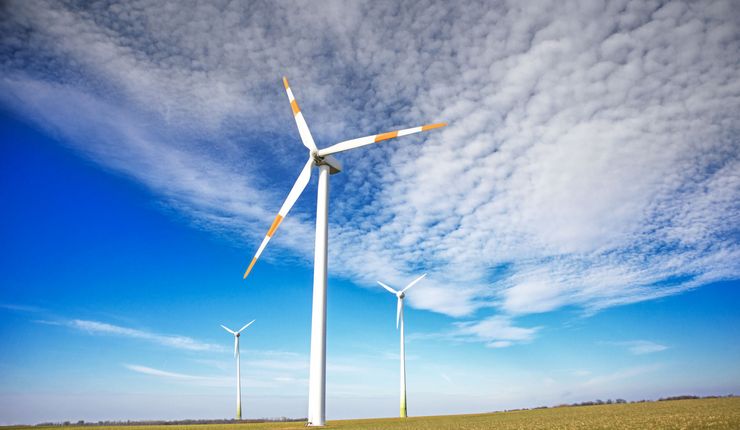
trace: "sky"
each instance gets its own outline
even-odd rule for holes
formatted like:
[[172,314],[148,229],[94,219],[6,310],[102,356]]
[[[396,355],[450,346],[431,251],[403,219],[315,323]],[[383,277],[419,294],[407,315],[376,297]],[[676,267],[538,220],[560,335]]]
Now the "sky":
[[237,328],[256,318],[241,338],[244,417],[306,416],[316,174],[245,282],[242,275],[306,159],[281,78],[286,75],[319,148],[352,138],[445,120],[448,127],[339,154],[345,170],[331,177],[329,232],[327,418],[394,416],[398,413],[398,333],[395,327],[395,299],[375,282],[401,287],[423,273],[429,274],[405,299],[409,415],[467,413],[612,398],[634,400],[684,394],[740,394],[740,78],[740,18],[735,1],[610,1],[384,2],[289,2],[73,1],[11,1],[0,2],[0,424],[69,420],[227,418],[234,416],[233,340],[218,324]]

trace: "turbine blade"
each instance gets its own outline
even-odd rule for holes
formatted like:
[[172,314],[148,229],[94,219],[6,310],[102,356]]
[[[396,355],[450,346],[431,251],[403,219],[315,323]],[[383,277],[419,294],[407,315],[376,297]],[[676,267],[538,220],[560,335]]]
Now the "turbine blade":
[[425,273],[407,285],[401,292],[405,292],[426,276],[426,273]]
[[221,325],[222,328],[228,332],[232,334],[236,334],[236,333],[223,325]]
[[287,78],[283,76],[283,81],[291,106],[302,142],[310,151],[317,151],[317,148],[306,122],[294,96],[288,82]]
[[391,293],[395,295],[398,292],[384,283],[379,281],[377,281],[379,285],[380,285],[385,289]]
[[255,319],[248,323],[239,330],[238,329],[237,333],[240,333],[249,326],[257,320]]
[[397,303],[397,328],[398,330],[399,326],[399,322],[402,317],[402,314],[403,302],[401,298],[398,298]]
[[238,337],[235,336],[234,351],[234,357],[236,358],[238,355],[238,343],[239,345]]
[[324,156],[364,146],[393,138],[400,137],[433,129],[443,127],[447,125],[447,123],[437,123],[417,127],[373,135],[340,142],[329,147],[318,151],[318,156]]
[[313,159],[309,158],[299,176],[293,186],[266,235],[244,274],[243,279],[246,279],[260,255],[284,218],[295,203],[298,198],[306,187],[310,179]]

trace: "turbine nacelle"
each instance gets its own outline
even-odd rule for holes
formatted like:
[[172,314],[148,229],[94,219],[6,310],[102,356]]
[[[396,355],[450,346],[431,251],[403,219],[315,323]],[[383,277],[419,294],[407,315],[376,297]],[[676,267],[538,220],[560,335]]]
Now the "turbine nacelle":
[[320,156],[317,151],[311,151],[311,156],[317,166],[328,165],[330,168],[329,172],[331,175],[339,173],[342,171],[342,164],[339,160],[334,157],[330,155]]
[[236,337],[240,337],[240,333],[257,320],[252,320],[252,321],[246,324],[240,329],[236,331],[232,330],[227,327],[223,325],[221,325],[222,328]]
[[403,300],[405,297],[405,292],[415,285],[417,283],[427,275],[423,274],[408,284],[402,289],[398,291],[389,286],[381,281],[377,281],[379,285],[380,285],[389,292],[393,294],[397,297],[397,316],[396,321],[397,329],[403,322]]

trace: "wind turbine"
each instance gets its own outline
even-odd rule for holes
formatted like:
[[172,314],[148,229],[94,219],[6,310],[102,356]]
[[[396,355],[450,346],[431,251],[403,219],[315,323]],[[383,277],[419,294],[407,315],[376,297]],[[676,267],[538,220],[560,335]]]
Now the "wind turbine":
[[319,170],[317,200],[316,228],[312,308],[312,318],[310,364],[308,426],[323,426],[325,422],[326,332],[326,287],[327,283],[328,209],[329,175],[339,173],[342,169],[341,163],[331,155],[390,139],[446,126],[446,123],[432,124],[353,139],[337,143],[324,149],[318,149],[288,83],[284,76],[283,81],[303,145],[309,150],[308,158],[302,170],[244,274],[245,280],[267,244],[289,211],[308,184],[313,166],[317,166]]
[[236,420],[241,420],[241,415],[242,411],[241,406],[241,399],[240,360],[239,343],[240,333],[257,320],[253,320],[245,325],[238,331],[234,331],[230,329],[223,325],[221,325],[222,328],[233,335],[234,335],[234,355],[236,359],[236,385],[237,389],[236,406],[237,410],[236,415]]
[[405,360],[405,344],[404,331],[403,308],[403,300],[405,297],[405,292],[426,276],[426,274],[423,274],[407,285],[406,287],[399,291],[394,290],[394,289],[382,282],[378,281],[378,284],[397,297],[397,317],[396,321],[397,329],[400,329],[400,417],[404,418],[407,417],[406,383]]

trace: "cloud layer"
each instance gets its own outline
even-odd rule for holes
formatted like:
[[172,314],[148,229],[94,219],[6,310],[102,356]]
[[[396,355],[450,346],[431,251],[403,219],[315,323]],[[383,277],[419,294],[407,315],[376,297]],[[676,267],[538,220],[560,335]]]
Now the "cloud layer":
[[[7,17],[0,22],[0,101],[4,107],[32,121],[100,164],[143,183],[201,227],[241,237],[247,262],[305,159],[278,77],[287,74],[320,148],[338,140],[435,121],[450,121],[447,129],[342,155],[347,170],[332,180],[331,273],[369,285],[379,278],[402,285],[423,269],[432,273],[409,299],[411,305],[461,318],[482,310],[483,318],[457,326],[494,347],[530,339],[538,329],[511,326],[511,318],[575,305],[587,312],[659,297],[740,275],[740,129],[739,26],[732,2],[482,2],[450,3],[334,2],[301,6],[164,2],[81,5],[36,0],[6,3]],[[284,250],[309,264],[312,251],[312,192],[306,194],[281,228],[265,258]]]

